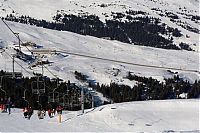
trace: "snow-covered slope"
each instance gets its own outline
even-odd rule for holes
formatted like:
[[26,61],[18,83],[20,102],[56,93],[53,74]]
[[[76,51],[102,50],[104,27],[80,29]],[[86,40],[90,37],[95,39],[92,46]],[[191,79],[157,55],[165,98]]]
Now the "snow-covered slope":
[[[198,70],[199,66],[199,53],[195,52],[184,51],[168,50],[137,46],[127,44],[116,41],[111,41],[88,36],[84,36],[68,32],[63,32],[45,29],[12,22],[7,22],[10,27],[16,32],[19,32],[21,40],[25,42],[30,41],[35,43],[41,46],[45,49],[62,50],[75,53],[79,53],[93,56],[122,61],[141,64],[150,65],[187,69]],[[73,75],[74,71],[78,71],[84,74],[88,75],[90,80],[95,80],[96,82],[105,83],[116,82],[130,85],[134,85],[135,83],[124,78],[129,71],[133,72],[137,75],[151,77],[156,78],[162,81],[164,77],[168,78],[174,75],[165,69],[161,69],[142,67],[124,64],[122,63],[116,63],[83,57],[76,56],[72,55],[68,55],[61,53],[56,54],[58,55],[54,55],[49,54],[43,57],[53,63],[47,67],[56,75],[65,80],[70,80],[73,82],[77,82]],[[9,31],[2,21],[0,21],[0,38],[1,42],[6,49],[9,54],[12,54],[14,43],[17,44],[18,42],[17,38]],[[11,71],[12,69],[12,60],[4,51],[0,57],[1,62],[0,69]],[[179,71],[179,75],[184,78],[192,82],[196,79],[198,79],[198,74],[193,72]],[[41,67],[35,67],[31,69],[27,68],[30,66],[28,63],[15,59],[22,65],[31,73],[34,71],[41,73]],[[16,64],[15,67],[16,71],[22,71],[24,75],[31,75],[25,71],[20,66]],[[52,77],[52,75],[45,69],[44,75]],[[30,54],[26,48],[22,46],[22,51]]]
[[58,123],[58,118],[57,114],[53,119],[47,116],[42,120],[37,119],[37,111],[34,111],[34,114],[30,120],[23,118],[23,114],[22,110],[18,109],[12,109],[10,115],[4,113],[0,113],[0,132],[70,132],[74,131],[83,132],[107,132],[114,131],[121,132],[125,131],[132,132],[180,132],[199,132],[199,100],[168,100],[164,101],[152,101],[134,102],[118,104],[113,104],[99,107],[92,110],[86,110],[82,116],[81,112],[65,112],[62,116],[62,123]]
[[[11,13],[15,15],[28,15],[35,18],[53,21],[53,17],[59,12],[62,12],[70,14],[76,14],[81,13],[96,14],[103,22],[106,19],[111,19],[112,12],[124,12],[130,9],[136,11],[141,10],[147,13],[151,16],[161,19],[162,23],[165,23],[169,26],[174,28],[178,27],[184,35],[179,38],[175,38],[174,41],[178,43],[183,42],[189,43],[196,50],[195,52],[168,50],[138,46],[123,43],[116,41],[111,41],[88,36],[83,36],[68,32],[58,31],[54,31],[42,28],[38,28],[34,26],[30,26],[17,23],[7,22],[10,27],[16,32],[18,32],[22,41],[35,43],[46,49],[57,50],[83,54],[103,58],[139,64],[160,66],[163,67],[170,67],[187,70],[194,70],[199,71],[199,54],[198,50],[199,46],[199,34],[188,31],[170,21],[170,18],[165,16],[161,17],[158,12],[151,8],[156,8],[166,12],[170,11],[178,15],[182,21],[189,23],[193,27],[198,29],[199,23],[194,22],[189,19],[186,19],[184,14],[189,15],[198,15],[199,13],[198,0],[178,0],[174,1],[170,0],[123,0],[119,1],[107,0],[87,0],[89,1],[77,0],[72,1],[66,0],[61,0],[57,1],[53,0],[35,0],[31,1],[21,0],[0,0],[0,16],[5,16]],[[74,71],[78,71],[89,76],[89,79],[95,82],[106,83],[115,82],[132,86],[136,83],[125,78],[128,72],[130,71],[137,75],[141,76],[152,77],[163,81],[163,78],[169,78],[174,75],[165,69],[157,69],[128,65],[121,63],[116,63],[83,57],[82,57],[60,53],[57,55],[46,55],[45,59],[53,63],[49,66],[47,66],[54,74],[65,80],[70,80],[73,82],[78,82],[74,77]],[[0,47],[7,47],[6,51],[10,54],[14,53],[13,48],[13,43],[17,44],[18,42],[17,38],[12,34],[4,24],[0,20]],[[12,71],[11,58],[4,52],[0,57],[1,62],[0,69],[8,71]],[[178,71],[179,76],[193,82],[200,77],[197,73],[181,71]],[[37,72],[41,72],[41,68],[37,67],[29,69],[30,64],[15,59],[31,73],[34,71]],[[15,65],[17,71],[22,71],[26,77],[31,75],[17,65]],[[43,75],[52,76],[46,69]],[[30,54],[24,46],[22,51]],[[187,34],[190,37],[186,37]],[[178,13],[183,13],[182,15]]]
[[[14,32],[18,33],[23,42],[31,42],[36,44],[39,48],[27,47],[31,50],[53,50],[44,54],[35,54],[43,60],[49,60],[51,64],[45,65],[48,69],[44,69],[44,76],[54,77],[52,73],[65,81],[69,80],[78,84],[84,84],[76,79],[74,74],[75,70],[88,76],[88,80],[105,84],[113,82],[133,86],[137,82],[128,80],[126,77],[129,71],[139,76],[152,77],[161,81],[165,78],[173,77],[177,72],[180,77],[192,82],[199,79],[199,34],[186,30],[174,23],[166,16],[161,17],[157,11],[151,9],[156,8],[166,12],[169,11],[179,15],[181,20],[188,23],[193,27],[199,29],[199,21],[195,23],[189,19],[185,19],[186,15],[180,13],[199,15],[199,0],[123,0],[119,1],[109,0],[87,0],[89,1],[77,0],[72,1],[66,0],[61,0],[57,1],[53,0],[34,0],[30,1],[24,0],[0,0],[0,17],[5,16],[11,13],[15,15],[28,15],[35,18],[53,21],[53,17],[59,12],[74,14],[85,13],[98,15],[103,22],[106,19],[112,19],[111,12],[124,12],[128,10],[141,10],[149,14],[147,15],[162,19],[161,21],[171,27],[180,29],[183,34],[181,38],[175,38],[174,41],[178,43],[183,42],[189,43],[196,51],[174,50],[168,50],[127,44],[116,41],[107,40],[89,36],[84,36],[69,32],[51,30],[12,22],[6,22]],[[57,116],[51,119],[47,117],[43,120],[37,120],[36,111],[30,121],[23,118],[22,111],[18,109],[13,109],[11,115],[0,113],[0,132],[12,131],[27,132],[35,131],[44,132],[69,131],[111,131],[148,132],[199,132],[199,100],[172,100],[168,101],[155,101],[135,102],[109,105],[98,107],[93,110],[89,110],[83,115],[79,112],[65,112],[62,119],[62,123],[58,125]],[[0,70],[12,71],[12,60],[11,56],[17,52],[12,49],[17,48],[18,40],[9,30],[4,23],[0,19],[0,49],[0,66]],[[17,64],[15,62],[15,71],[21,72],[26,76],[33,76],[33,72],[42,73],[42,66],[31,67],[36,62],[25,62],[16,58]],[[74,55],[65,53],[65,52],[78,54],[107,59],[112,60],[121,61],[120,63]],[[170,68],[182,69],[183,71],[179,70],[167,69],[132,65],[130,63]],[[22,51],[30,56],[32,54],[22,45]],[[198,72],[186,71],[186,70],[193,70]],[[55,53],[54,51],[64,51]]]
[[[120,1],[112,0],[86,0],[88,1],[80,0],[61,0],[57,1],[53,0],[36,0],[32,1],[20,0],[0,0],[0,16],[4,16],[4,17],[8,14],[12,14],[16,16],[26,15],[32,17],[39,19],[43,19],[53,21],[53,17],[58,13],[75,14],[75,15],[82,14],[90,14],[88,15],[94,14],[100,17],[100,18],[104,23],[106,19],[112,19],[112,12],[119,12],[124,13],[129,10],[138,11],[142,11],[148,14],[148,16],[155,17],[161,19],[161,22],[166,24],[171,27],[180,29],[183,34],[183,36],[179,38],[174,38],[175,45],[181,43],[179,42],[184,42],[190,45],[194,50],[198,51],[199,45],[199,34],[189,31],[181,27],[180,25],[187,25],[198,30],[200,21],[196,19],[196,22],[191,20],[192,16],[190,15],[199,16],[199,0],[118,0]],[[170,13],[168,12],[175,14],[180,18],[176,20],[182,22],[174,22],[170,21],[170,17],[166,16],[161,16],[160,14]],[[123,17],[122,21],[125,19]]]
[[[171,0],[118,0],[120,1],[112,0],[90,0],[86,1],[82,0],[61,0],[57,1],[51,0],[46,1],[44,0],[36,0],[32,1],[20,0],[1,0],[1,10],[0,12],[2,16],[5,15],[15,12],[15,14],[24,15],[28,15],[37,18],[49,20],[52,20],[52,18],[58,10],[61,10],[70,13],[77,14],[83,12],[87,12],[90,14],[95,14],[99,16],[103,19],[105,19],[105,16],[103,14],[111,15],[111,12],[124,12],[129,9],[137,10],[141,10],[146,12],[150,14],[153,14],[152,8],[159,8],[165,11],[182,12],[184,8],[186,13],[190,13],[194,15],[198,15],[199,11],[199,0],[175,0],[177,1]],[[100,5],[104,4],[104,6]]]

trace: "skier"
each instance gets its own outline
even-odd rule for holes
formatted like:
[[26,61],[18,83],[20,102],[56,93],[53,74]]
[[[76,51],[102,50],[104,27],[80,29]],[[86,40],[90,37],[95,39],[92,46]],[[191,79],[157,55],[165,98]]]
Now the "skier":
[[3,110],[3,99],[4,98],[0,97],[0,109]]
[[29,107],[28,110],[28,119],[29,121],[33,113],[33,111],[32,107]]
[[39,119],[41,119],[41,110],[39,109],[37,113]]
[[46,116],[46,112],[44,108],[42,112],[44,116]]
[[59,114],[62,114],[62,110],[63,108],[59,105],[56,110],[57,110],[58,115]]
[[51,119],[52,117],[52,110],[50,109],[48,109],[48,114]]
[[28,110],[26,106],[23,110],[24,114],[24,117],[27,118],[28,112]]
[[56,110],[57,109],[53,109],[52,112],[52,117],[55,116]]
[[39,108],[37,115],[38,113],[38,118],[40,119],[44,119],[44,111],[40,109]]
[[8,113],[10,116],[11,112],[11,104],[7,104]]
[[7,99],[5,99],[7,98],[3,99],[2,109],[3,107],[2,112],[3,113],[7,113]]
[[7,101],[7,107],[9,115],[11,114],[11,109],[12,103],[10,97],[9,97]]

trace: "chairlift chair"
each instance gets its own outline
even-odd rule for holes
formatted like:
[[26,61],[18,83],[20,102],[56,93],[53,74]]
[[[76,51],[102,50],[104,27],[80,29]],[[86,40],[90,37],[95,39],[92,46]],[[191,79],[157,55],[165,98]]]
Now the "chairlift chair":
[[60,96],[59,92],[54,92],[54,101],[53,98],[53,92],[49,92],[48,95],[48,102],[55,102],[59,103],[59,96]]
[[45,93],[45,82],[43,81],[32,81],[31,85],[32,93],[35,94],[41,93]]

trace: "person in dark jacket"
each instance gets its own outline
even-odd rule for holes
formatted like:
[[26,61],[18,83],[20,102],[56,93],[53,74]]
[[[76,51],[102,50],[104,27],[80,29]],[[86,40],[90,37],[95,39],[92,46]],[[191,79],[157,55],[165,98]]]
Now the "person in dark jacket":
[[7,101],[7,109],[9,114],[11,114],[11,108],[12,104],[10,96]]
[[53,118],[55,116],[56,110],[57,109],[52,109],[52,114],[51,114]]
[[51,119],[52,117],[52,110],[50,109],[48,109],[48,114]]
[[59,105],[56,110],[57,110],[58,115],[59,114],[62,114],[62,110],[63,108]]
[[8,112],[10,116],[11,113],[11,103],[8,103],[7,106]]
[[32,115],[33,115],[33,111],[32,107],[29,107],[28,110],[28,119],[29,121]]
[[23,110],[24,113],[24,117],[27,118],[28,114],[28,108],[26,106]]
[[49,102],[46,108],[49,116],[51,119],[52,117],[52,106]]

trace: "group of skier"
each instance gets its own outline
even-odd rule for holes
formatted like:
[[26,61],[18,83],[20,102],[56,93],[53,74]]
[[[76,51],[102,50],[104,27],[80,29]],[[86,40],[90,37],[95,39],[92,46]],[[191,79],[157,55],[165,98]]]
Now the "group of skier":
[[[56,108],[56,106],[52,107],[53,106],[49,103],[46,108],[46,110],[41,107],[43,106],[41,105],[39,105],[37,114],[39,119],[44,119],[45,115],[46,115],[46,111],[47,111],[49,117],[51,118],[55,116],[56,112],[58,113],[56,114],[62,114],[62,110],[63,110],[62,106],[58,105]],[[7,98],[2,99],[4,98],[0,98],[0,109],[2,113],[6,113],[11,114],[11,107],[14,106],[12,101],[10,97],[9,98],[5,99]],[[25,119],[26,117],[29,121],[30,119],[33,114],[33,110],[31,106],[27,105],[23,108],[23,114]]]
[[[51,105],[50,104],[48,105],[46,110],[41,107],[43,106],[39,106],[39,108],[37,112],[38,119],[44,119],[44,118],[46,115],[46,111],[47,109],[48,116],[51,118],[55,116],[57,110],[57,114],[62,114],[62,110],[63,110],[62,106],[58,105],[60,106],[57,106],[57,108],[53,109]],[[29,119],[30,121],[30,119],[33,114],[33,109],[30,107],[26,107],[23,109],[24,115],[24,117]]]

